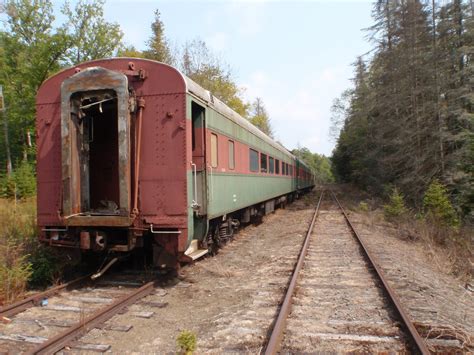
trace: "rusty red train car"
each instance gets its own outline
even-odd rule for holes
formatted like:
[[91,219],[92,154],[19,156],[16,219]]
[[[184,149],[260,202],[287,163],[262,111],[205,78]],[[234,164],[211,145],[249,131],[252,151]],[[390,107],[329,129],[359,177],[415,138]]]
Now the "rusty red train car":
[[311,170],[287,150],[234,112],[210,93],[172,67],[155,61],[135,58],[112,58],[84,63],[56,74],[43,83],[37,94],[37,144],[38,222],[41,241],[55,247],[64,247],[88,253],[124,254],[139,250],[149,252],[155,265],[174,266],[203,256],[232,235],[232,230],[238,223],[250,221],[251,217],[264,214],[314,186]]

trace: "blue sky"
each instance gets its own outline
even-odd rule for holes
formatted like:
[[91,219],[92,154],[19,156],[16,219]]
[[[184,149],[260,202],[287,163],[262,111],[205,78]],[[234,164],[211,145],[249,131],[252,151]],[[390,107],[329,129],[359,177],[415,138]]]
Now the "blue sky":
[[363,30],[372,24],[371,13],[372,5],[371,1],[267,1],[262,0],[248,1],[147,1],[107,0],[105,7],[105,16],[110,21],[118,22],[125,34],[124,41],[140,49],[144,49],[146,40],[150,37],[154,10],[159,8],[165,27],[166,36],[175,47],[195,38],[203,39],[216,54],[232,67],[236,83],[245,89],[244,96],[249,102],[258,96],[262,98],[270,115],[276,138],[288,148],[308,147],[311,151],[330,155],[335,143],[329,138],[330,110],[333,99],[351,85],[352,65],[358,55],[366,53],[370,48]]
[[178,45],[195,38],[201,38],[226,62],[231,66],[238,85],[245,89],[244,96],[251,101],[257,96],[262,98],[270,115],[276,138],[290,149],[300,146],[308,147],[311,151],[330,155],[334,144],[329,136],[330,110],[333,99],[351,85],[352,65],[358,55],[366,53],[371,47],[365,38],[366,34],[362,29],[372,25],[371,13],[372,5],[370,1],[216,1],[209,2],[196,1],[130,1],[108,0],[105,9],[106,17],[120,24],[125,34],[125,41],[142,50],[151,33],[150,27],[156,7],[160,10],[167,37],[173,45]]

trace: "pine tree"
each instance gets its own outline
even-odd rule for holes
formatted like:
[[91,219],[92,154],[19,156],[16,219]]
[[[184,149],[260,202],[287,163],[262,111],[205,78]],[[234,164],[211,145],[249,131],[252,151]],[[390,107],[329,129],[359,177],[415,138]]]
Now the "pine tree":
[[267,112],[262,99],[257,97],[253,103],[251,109],[252,107],[252,114],[249,121],[257,127],[263,132],[267,134],[268,136],[273,137],[273,133],[269,116]]
[[148,49],[142,53],[145,58],[151,59],[171,65],[174,65],[175,59],[172,54],[167,40],[164,33],[164,25],[161,19],[161,15],[158,9],[154,11],[155,17],[154,21],[151,25],[152,35],[147,42]]

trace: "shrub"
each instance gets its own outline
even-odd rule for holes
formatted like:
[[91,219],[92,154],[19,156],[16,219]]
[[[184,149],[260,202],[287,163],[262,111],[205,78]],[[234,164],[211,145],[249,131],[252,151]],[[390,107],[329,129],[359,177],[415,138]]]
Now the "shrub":
[[402,216],[403,215],[407,213],[407,209],[406,209],[403,195],[399,192],[397,188],[393,188],[392,192],[389,198],[390,198],[389,204],[384,205],[384,213],[386,218],[391,219]]
[[367,203],[362,201],[359,204],[359,210],[362,212],[367,212],[369,211],[369,207]]
[[26,161],[20,163],[11,176],[4,176],[0,181],[0,196],[8,198],[26,198],[35,195],[36,191],[36,179],[33,165]]
[[58,277],[61,270],[61,263],[57,257],[53,254],[51,250],[41,245],[36,245],[35,249],[28,257],[28,261],[32,267],[32,271],[30,277],[28,281],[29,285],[35,287],[45,287],[51,284],[54,279]]
[[446,226],[455,227],[459,226],[459,221],[453,206],[450,201],[446,187],[440,183],[436,178],[429,186],[425,194],[423,201],[425,216],[442,226]]
[[182,353],[188,355],[192,354],[196,349],[196,345],[197,341],[196,336],[193,332],[186,330],[182,330],[184,331],[181,331],[177,338],[177,343],[180,353]]

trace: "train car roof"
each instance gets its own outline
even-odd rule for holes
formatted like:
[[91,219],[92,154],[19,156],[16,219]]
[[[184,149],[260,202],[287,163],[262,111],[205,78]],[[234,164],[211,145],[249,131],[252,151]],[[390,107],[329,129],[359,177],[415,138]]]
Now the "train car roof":
[[232,121],[250,132],[264,141],[268,144],[285,153],[291,158],[296,159],[296,157],[284,146],[274,140],[246,119],[241,116],[216,97],[209,91],[205,89],[188,77],[181,73],[186,83],[187,91],[191,94],[196,96],[207,103],[208,105],[212,107],[218,112]]

